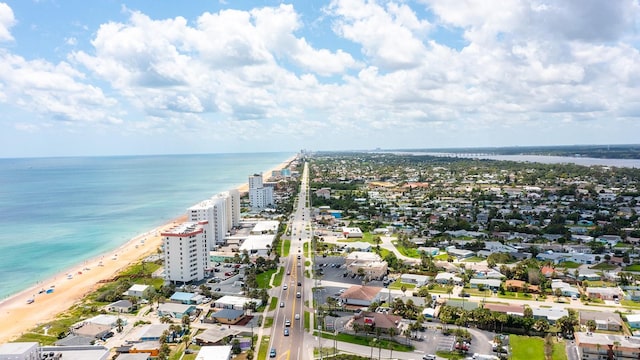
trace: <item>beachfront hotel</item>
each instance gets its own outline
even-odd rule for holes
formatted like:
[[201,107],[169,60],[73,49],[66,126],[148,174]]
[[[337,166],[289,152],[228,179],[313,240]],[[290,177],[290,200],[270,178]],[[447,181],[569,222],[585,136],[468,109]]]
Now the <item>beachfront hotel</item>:
[[250,204],[253,209],[261,209],[265,208],[274,204],[273,192],[273,188],[268,186],[264,186],[262,174],[255,174],[250,176],[249,177],[249,194]]
[[162,233],[164,250],[164,276],[165,280],[176,283],[181,282],[183,283],[203,280],[205,276],[205,269],[210,267],[208,243],[207,240],[206,221],[200,222],[186,222],[179,225],[166,232]]
[[208,244],[208,250],[214,250],[216,246],[225,244],[225,238],[233,227],[238,227],[240,220],[240,195],[238,190],[231,190],[229,191],[220,193],[189,208],[187,211],[188,220],[192,222],[197,222],[206,221],[207,234],[211,234]]

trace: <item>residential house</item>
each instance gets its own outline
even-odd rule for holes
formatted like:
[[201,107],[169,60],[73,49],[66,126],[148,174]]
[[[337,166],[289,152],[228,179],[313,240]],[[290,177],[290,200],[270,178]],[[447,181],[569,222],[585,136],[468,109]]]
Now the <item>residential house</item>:
[[595,321],[597,330],[620,331],[623,325],[622,319],[618,313],[611,312],[607,311],[603,312],[595,311],[583,310],[579,310],[579,323],[582,325],[586,325],[588,321],[592,320]]
[[630,327],[634,329],[640,329],[640,314],[626,314],[625,316],[628,324],[629,326]]
[[173,318],[180,319],[185,316],[190,316],[191,313],[195,311],[196,307],[195,305],[190,305],[174,303],[160,303],[157,309],[157,312],[159,317],[167,316]]
[[144,299],[148,299],[153,289],[154,288],[149,285],[141,284],[134,284],[122,295],[133,297]]
[[511,315],[523,317],[524,315],[524,305],[510,305],[490,303],[484,303],[483,307],[493,312],[497,312],[504,313],[508,315]]
[[431,278],[430,276],[413,274],[402,274],[400,277],[401,282],[403,283],[416,285],[416,287],[420,287],[425,285],[429,282]]
[[169,329],[170,325],[168,324],[149,324],[147,325],[143,325],[139,328],[133,328],[138,330],[130,338],[137,342],[155,341],[159,341],[159,340],[164,332]]
[[586,291],[586,295],[591,298],[597,298],[603,300],[613,300],[620,299],[623,295],[621,288],[601,287],[587,287]]
[[211,314],[211,318],[217,322],[224,324],[236,324],[241,321],[245,318],[245,314],[243,310],[227,309],[223,309]]
[[486,289],[496,290],[499,289],[502,282],[500,279],[484,279],[472,278],[474,279],[470,279],[469,284],[471,288],[478,288],[482,286]]
[[475,253],[473,251],[462,249],[458,249],[452,246],[448,247],[447,248],[447,253],[450,255],[459,259],[463,259],[468,258],[474,256]]
[[568,316],[568,311],[563,308],[532,308],[533,315],[534,319],[544,319],[548,320],[550,324],[554,324],[557,320],[564,316]]
[[190,305],[195,305],[201,303],[203,298],[201,295],[187,292],[175,292],[170,298],[169,300],[174,303]]
[[521,292],[534,293],[538,293],[541,291],[540,290],[539,286],[535,285],[526,284],[526,282],[519,280],[506,280],[505,283],[505,288],[509,290],[510,291]]
[[567,283],[560,280],[553,280],[551,284],[552,290],[555,292],[556,289],[560,289],[562,292],[562,296],[576,297],[580,296],[580,290],[575,287]]
[[133,309],[133,305],[131,301],[127,300],[119,300],[117,301],[112,303],[108,305],[107,306],[107,311],[121,313],[130,313]]
[[453,284],[458,285],[462,283],[462,278],[459,277],[452,273],[444,272],[440,272],[442,273],[438,273],[434,279],[435,282],[441,284],[449,284],[449,283]]

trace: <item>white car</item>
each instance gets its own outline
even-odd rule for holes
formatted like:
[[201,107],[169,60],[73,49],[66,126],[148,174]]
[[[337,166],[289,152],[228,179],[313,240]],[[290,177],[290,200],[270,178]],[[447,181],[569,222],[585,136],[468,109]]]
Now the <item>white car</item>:
[[289,287],[285,284],[283,287],[283,290],[287,290],[288,288]]
[[295,320],[300,320],[300,314],[295,314]]

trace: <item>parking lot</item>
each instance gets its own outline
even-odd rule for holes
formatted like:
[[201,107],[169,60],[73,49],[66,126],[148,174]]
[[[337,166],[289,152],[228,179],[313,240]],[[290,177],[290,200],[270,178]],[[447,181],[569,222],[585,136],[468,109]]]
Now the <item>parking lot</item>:
[[[322,271],[321,279],[327,281],[344,283],[346,287],[353,285],[361,285],[363,280],[362,276],[351,276],[353,275],[343,276],[346,272],[344,257],[338,256],[329,256],[325,257],[319,256],[315,256],[314,262]],[[383,287],[382,281],[375,280],[367,283],[366,285]]]

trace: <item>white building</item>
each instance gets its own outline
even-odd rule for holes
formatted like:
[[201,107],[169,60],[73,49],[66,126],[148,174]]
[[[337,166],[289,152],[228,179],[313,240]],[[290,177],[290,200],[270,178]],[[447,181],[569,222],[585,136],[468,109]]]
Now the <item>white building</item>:
[[232,351],[232,346],[228,345],[224,345],[220,346],[202,346],[196,358],[199,360],[201,359],[204,360],[227,360],[231,359]]
[[255,303],[257,308],[262,305],[262,301],[259,299],[255,299],[246,297],[236,296],[231,296],[227,295],[220,298],[216,300],[212,303],[211,307],[216,308],[232,309],[241,310],[245,310],[251,302]]
[[187,212],[188,217],[188,221],[197,222],[206,221],[207,234],[209,234],[208,245],[208,250],[214,250],[217,245],[221,245],[225,243],[225,237],[231,228],[232,218],[231,199],[223,193],[214,196],[210,199],[205,200],[189,208]]
[[162,234],[165,259],[165,265],[164,274],[165,280],[173,282],[184,282],[199,281],[204,279],[205,269],[210,268],[209,252],[207,238],[207,232],[205,228],[206,222],[195,223],[193,222],[185,222]]
[[6,343],[0,345],[0,360],[40,360],[38,349],[38,342],[16,342],[14,343]]
[[262,176],[261,174],[254,174],[249,177],[249,194],[250,204],[252,208],[259,209],[265,208],[274,204],[273,193],[273,188],[271,187],[264,186]]
[[271,248],[276,235],[277,234],[265,234],[263,235],[249,235],[240,246],[239,250],[242,254],[246,250],[250,256],[267,256]]

